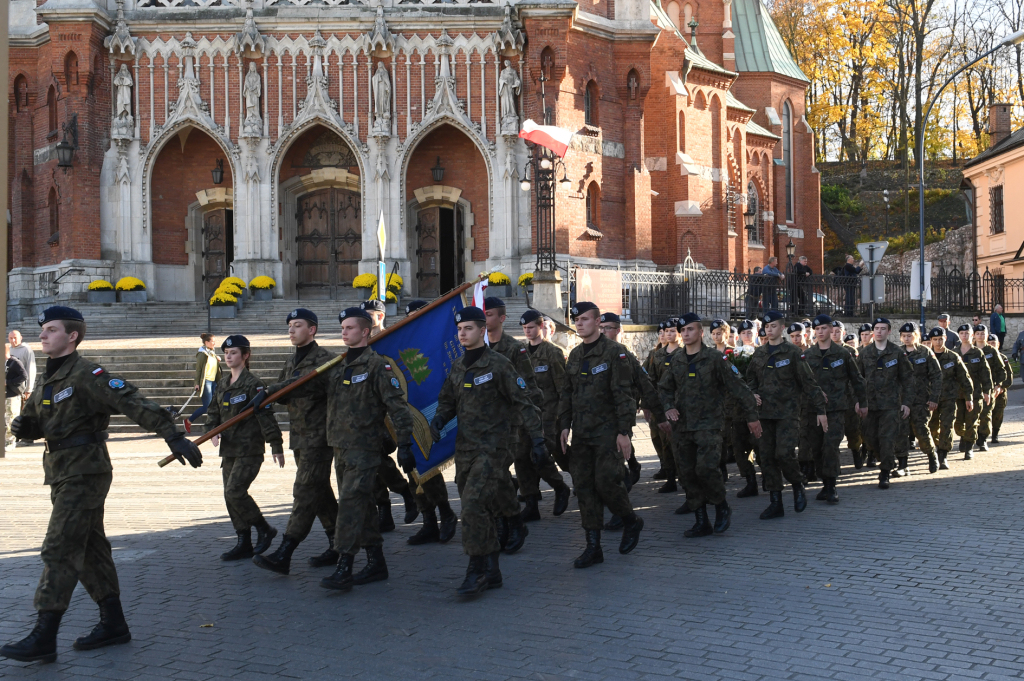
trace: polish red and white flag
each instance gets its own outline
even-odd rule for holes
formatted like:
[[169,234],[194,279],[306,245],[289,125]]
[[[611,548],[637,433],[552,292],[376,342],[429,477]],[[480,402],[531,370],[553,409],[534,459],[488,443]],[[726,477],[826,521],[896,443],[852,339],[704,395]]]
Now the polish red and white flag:
[[564,158],[575,132],[554,126],[538,125],[531,119],[526,119],[519,134],[521,138],[549,149],[558,156]]

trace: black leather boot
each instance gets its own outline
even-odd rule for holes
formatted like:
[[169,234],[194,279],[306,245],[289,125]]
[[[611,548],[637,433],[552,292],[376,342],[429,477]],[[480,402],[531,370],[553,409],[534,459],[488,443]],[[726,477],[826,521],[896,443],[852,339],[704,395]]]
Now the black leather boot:
[[284,575],[288,575],[290,570],[290,563],[292,555],[299,543],[285,534],[278,548],[274,553],[267,556],[261,555],[255,555],[252,562],[259,567]]
[[878,461],[876,453],[872,451],[869,451],[867,457],[866,466],[870,468],[870,467],[874,467],[878,465]]
[[571,494],[571,491],[569,487],[563,483],[561,486],[555,488],[555,499],[553,511],[553,515],[557,517],[562,515],[567,510]]
[[964,451],[964,460],[973,460],[973,444],[967,446],[965,445],[962,451]]
[[752,471],[746,478],[746,486],[737,493],[737,498],[745,498],[759,495],[758,489],[756,473]]
[[897,477],[909,477],[908,456],[900,456],[896,458],[898,463],[896,473]]
[[503,551],[507,545],[509,538],[509,531],[510,533],[508,518],[503,516],[495,517],[496,528],[499,545]]
[[258,555],[264,553],[271,545],[273,540],[277,534],[277,530],[268,524],[266,520],[262,518],[256,525],[257,535],[256,543],[252,550],[254,554]]
[[378,504],[379,524],[379,532],[384,533],[394,531],[396,526],[392,514],[390,500],[385,503]]
[[622,529],[624,524],[620,516],[613,513],[608,522],[604,523],[604,529],[611,531]]
[[309,558],[307,562],[309,566],[314,568],[325,567],[336,565],[339,559],[339,555],[334,549],[334,533],[331,531],[325,531],[329,541],[329,548],[320,555]]
[[714,526],[714,532],[720,534],[725,532],[729,527],[731,523],[731,509],[725,499],[720,503],[715,505],[716,515]]
[[804,476],[807,482],[813,482],[818,480],[814,466],[813,462],[805,462],[803,468]]
[[372,547],[366,547],[367,562],[363,569],[353,576],[352,581],[353,585],[362,585],[384,580],[388,579],[388,571],[383,552],[382,546],[374,546]]
[[499,566],[499,558],[500,552],[493,552],[485,557],[486,575],[487,579],[488,589],[492,589],[499,588],[503,585],[503,581]]
[[763,520],[776,518],[784,516],[784,508],[782,502],[781,491],[769,491],[770,502],[769,506],[763,511],[759,518]]
[[653,480],[664,480],[668,479],[668,475],[663,469],[659,468],[659,469],[652,477]]
[[402,494],[405,505],[404,524],[410,524],[414,522],[419,515],[419,511],[415,501],[415,498],[410,489],[406,489]]
[[538,521],[541,519],[538,506],[538,499],[534,496],[530,496],[525,499],[523,508],[520,513],[520,519],[524,522]]
[[986,439],[982,438],[976,444],[979,451],[989,451],[989,448]]
[[687,538],[694,538],[708,536],[712,535],[714,531],[708,517],[706,505],[701,505],[695,511],[695,524],[688,530],[684,531],[683,535]]
[[521,549],[529,532],[529,528],[524,524],[520,515],[516,515],[507,519],[509,529],[507,542],[503,549],[507,554],[512,554]]
[[890,480],[890,471],[882,469],[879,474],[879,478],[878,485],[879,489],[889,489],[890,485],[889,478]]
[[830,478],[825,480],[826,488],[826,501],[830,504],[836,504],[839,500],[836,488],[837,480],[836,478]]
[[251,530],[246,531],[237,533],[237,542],[235,547],[220,556],[221,560],[226,561],[230,561],[253,557],[253,547],[251,541]]
[[4,645],[0,650],[0,656],[23,662],[33,662],[38,661],[46,663],[55,662],[57,658],[56,645],[56,639],[63,612],[59,611],[42,611],[37,614],[37,623],[29,635],[20,641]]
[[354,557],[352,554],[340,554],[339,560],[335,572],[320,581],[320,587],[346,592],[351,590],[353,584],[352,569]]
[[674,514],[680,515],[684,515],[689,514],[694,512],[692,508],[690,508],[688,501],[684,501],[684,503],[674,511]]
[[806,498],[803,484],[799,483],[793,483],[794,510],[799,513],[806,509]]
[[991,436],[991,440],[990,440],[992,444],[999,444],[998,433],[999,435],[999,429],[997,428],[993,428]]
[[488,580],[486,572],[486,557],[482,556],[470,556],[465,580],[461,586],[457,589],[457,594],[465,596],[474,596],[482,593],[488,589]]
[[407,543],[411,545],[420,545],[428,543],[439,542],[440,538],[436,515],[433,509],[429,509],[423,513],[423,525],[419,531],[407,539]]
[[673,477],[672,479],[670,479],[656,491],[659,493],[671,493],[676,492],[678,488],[676,481]]
[[601,534],[600,530],[587,530],[585,534],[586,536],[586,547],[583,553],[574,560],[574,568],[586,568],[599,563],[603,563],[603,551],[600,542]]
[[938,450],[938,468],[941,470],[948,470],[949,468],[947,461],[948,452],[944,450]]
[[859,470],[863,467],[865,458],[864,455],[864,450],[863,446],[856,450],[851,450],[855,469]]
[[827,499],[828,487],[828,480],[824,478],[822,489],[818,493],[815,498],[818,501],[824,501]]
[[933,452],[928,455],[929,473],[936,473],[938,469],[938,464],[936,456]]
[[439,543],[446,543],[454,537],[457,526],[458,518],[447,501],[443,501],[438,507],[440,517],[439,538]]
[[631,518],[623,517],[624,526],[619,548],[620,554],[627,554],[635,548],[638,542],[640,533],[644,525],[643,519],[638,516],[633,512]]
[[100,614],[100,620],[89,634],[79,638],[73,643],[73,648],[77,650],[90,650],[112,645],[128,643],[131,639],[131,634],[125,620],[121,603],[118,596],[111,596],[98,603]]

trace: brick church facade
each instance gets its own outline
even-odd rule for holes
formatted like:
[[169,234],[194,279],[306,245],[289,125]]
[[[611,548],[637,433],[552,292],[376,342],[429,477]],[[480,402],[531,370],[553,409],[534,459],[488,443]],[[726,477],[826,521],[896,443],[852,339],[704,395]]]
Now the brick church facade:
[[[516,134],[525,118],[547,122],[576,132],[555,196],[558,264],[672,270],[689,255],[710,269],[747,271],[782,253],[789,241],[821,272],[822,246],[813,136],[804,116],[807,80],[789,55],[761,0],[521,0],[516,3],[407,0],[12,0],[10,26],[10,299],[27,303],[51,296],[51,282],[59,277],[60,298],[82,298],[89,279],[138,276],[154,300],[204,300],[210,292],[208,274],[271,275],[285,298],[337,297],[357,273],[373,271],[379,256],[376,233],[382,216],[387,230],[385,261],[398,264],[408,295],[435,296],[475,273],[500,265],[513,278],[535,268],[535,192],[521,189],[532,151]],[[76,147],[70,168],[58,167],[57,146],[65,140]],[[756,213],[753,229],[743,228],[747,210]]]

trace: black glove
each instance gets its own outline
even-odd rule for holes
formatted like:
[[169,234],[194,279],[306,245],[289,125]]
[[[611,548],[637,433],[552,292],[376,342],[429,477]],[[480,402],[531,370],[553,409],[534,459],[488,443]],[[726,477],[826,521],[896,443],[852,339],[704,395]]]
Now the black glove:
[[531,458],[534,464],[539,467],[546,465],[549,460],[549,455],[546,446],[545,438],[541,437],[535,437],[532,441],[532,445]]
[[29,424],[25,421],[23,417],[19,415],[12,420],[10,427],[12,434],[18,439],[32,439],[27,437],[29,429]]
[[271,451],[272,455],[283,455],[283,444],[277,443],[279,444],[271,444]]
[[446,423],[442,417],[435,415],[435,416],[430,425],[431,436],[434,442],[439,442],[442,437],[441,433]]
[[194,468],[199,468],[202,464],[202,456],[200,450],[192,441],[185,438],[184,433],[178,433],[166,440],[167,444],[175,458],[183,465],[187,462]]
[[406,443],[398,446],[397,460],[399,465],[406,474],[410,474],[415,468],[416,463],[411,443]]
[[254,411],[259,409],[262,403],[266,399],[267,395],[266,391],[262,389],[258,389],[254,397],[246,406],[246,408],[252,407]]

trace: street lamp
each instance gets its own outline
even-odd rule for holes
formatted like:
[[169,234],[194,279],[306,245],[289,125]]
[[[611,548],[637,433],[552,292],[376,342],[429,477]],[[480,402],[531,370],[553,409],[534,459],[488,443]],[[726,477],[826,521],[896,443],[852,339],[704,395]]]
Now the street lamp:
[[747,210],[743,214],[745,228],[748,232],[752,232],[756,229],[755,222],[756,213],[752,210],[748,203]]
[[211,171],[213,181],[216,186],[222,183],[224,174],[223,163],[223,159],[218,158],[215,163],[215,167]]
[[791,237],[785,248],[786,249],[787,257],[790,263],[794,257],[796,248],[794,243],[793,243]]
[[443,179],[445,168],[441,166],[440,162],[440,158],[438,155],[435,166],[431,168],[432,178],[435,183],[441,183]]
[[[557,181],[564,187],[571,184],[564,162],[548,150],[535,145],[533,157],[527,165],[520,187],[522,191],[530,191],[536,183],[537,195],[536,245],[537,251],[537,271],[555,272],[555,186],[557,170],[561,168],[563,176]],[[533,183],[530,179],[532,165]]]
[[78,147],[78,137],[77,114],[73,114],[70,120],[66,123],[62,124],[63,136],[62,141],[56,145],[55,151],[57,156],[58,166],[66,173],[73,165],[73,160],[74,154]]
[[924,185],[924,133],[929,115],[941,92],[954,81],[957,76],[1002,48],[1021,44],[1024,40],[1024,30],[1020,30],[1001,40],[998,45],[957,70],[945,81],[932,98],[921,120],[921,129],[922,133],[917,141],[917,155],[919,175],[919,285],[919,304],[921,329],[925,324],[925,238],[924,215],[925,202]]

